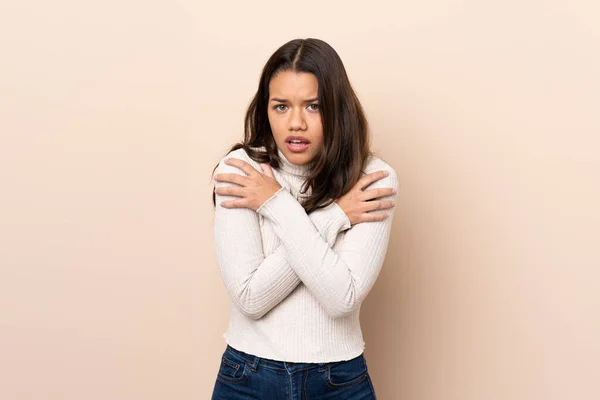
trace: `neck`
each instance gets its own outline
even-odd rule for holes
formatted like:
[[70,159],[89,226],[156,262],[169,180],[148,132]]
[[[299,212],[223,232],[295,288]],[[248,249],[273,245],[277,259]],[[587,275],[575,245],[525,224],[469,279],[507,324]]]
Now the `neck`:
[[311,164],[297,165],[292,163],[288,160],[278,147],[277,151],[281,162],[281,167],[280,169],[289,174],[297,176],[302,176],[304,177],[308,175],[308,171]]

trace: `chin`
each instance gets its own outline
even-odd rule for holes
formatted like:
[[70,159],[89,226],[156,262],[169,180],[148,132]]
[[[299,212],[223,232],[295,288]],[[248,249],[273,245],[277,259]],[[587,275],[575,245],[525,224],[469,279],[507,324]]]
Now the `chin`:
[[310,163],[314,157],[314,156],[307,154],[290,153],[286,153],[285,155],[288,160],[292,163],[298,165],[302,165]]

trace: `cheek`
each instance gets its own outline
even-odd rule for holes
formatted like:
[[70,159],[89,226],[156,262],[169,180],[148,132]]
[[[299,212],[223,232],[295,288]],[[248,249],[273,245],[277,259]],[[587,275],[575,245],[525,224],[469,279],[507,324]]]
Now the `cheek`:
[[322,121],[320,116],[317,116],[315,119],[315,125],[318,131],[322,132],[323,130],[323,126]]
[[282,118],[277,118],[277,116],[270,113],[269,112],[268,117],[268,118],[272,133],[276,138],[282,131]]
[[317,116],[314,121],[314,127],[315,127],[314,132],[316,139],[317,137],[320,142],[323,142],[323,128],[321,118],[320,116]]

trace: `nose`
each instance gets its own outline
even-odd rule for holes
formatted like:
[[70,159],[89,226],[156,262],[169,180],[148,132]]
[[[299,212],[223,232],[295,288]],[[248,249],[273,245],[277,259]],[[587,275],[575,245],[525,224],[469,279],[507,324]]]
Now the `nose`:
[[302,110],[296,109],[292,109],[289,115],[289,130],[291,131],[306,130],[307,128],[306,122],[304,116],[302,112]]

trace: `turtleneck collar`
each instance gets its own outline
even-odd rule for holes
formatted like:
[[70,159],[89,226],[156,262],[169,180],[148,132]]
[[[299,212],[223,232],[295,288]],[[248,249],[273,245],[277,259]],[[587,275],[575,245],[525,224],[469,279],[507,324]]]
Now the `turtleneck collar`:
[[290,162],[279,148],[277,148],[277,152],[281,161],[281,167],[280,169],[287,173],[292,175],[306,177],[308,174],[309,168],[311,164],[297,165]]

